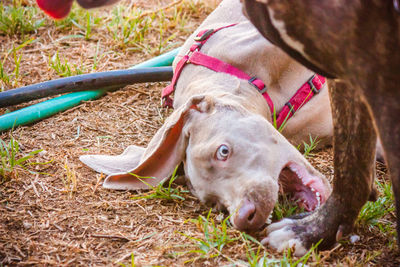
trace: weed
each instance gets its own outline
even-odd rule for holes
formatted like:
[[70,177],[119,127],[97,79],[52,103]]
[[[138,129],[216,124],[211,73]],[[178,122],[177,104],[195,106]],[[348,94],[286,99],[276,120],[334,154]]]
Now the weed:
[[292,105],[289,112],[280,126],[278,128],[277,121],[277,116],[276,109],[274,108],[272,116],[273,118],[273,122],[272,122],[275,129],[276,129],[281,133],[283,132],[284,128],[285,128],[290,115],[290,114],[294,113],[294,110]]
[[276,204],[273,211],[272,216],[272,220],[276,221],[280,220],[286,217],[289,217],[295,214],[304,212],[304,209],[299,207],[297,204],[292,201],[290,201],[288,196],[286,195],[282,195],[279,200]]
[[[22,57],[22,55],[18,53],[21,50],[27,46],[35,42],[35,41],[34,37],[25,41],[21,44],[16,47],[14,47],[6,52],[4,57],[2,61],[0,63],[0,80],[7,85],[11,84],[11,85],[15,86],[18,82],[19,77],[20,73],[19,71]],[[11,73],[7,73],[4,68],[6,60],[7,60],[10,55],[12,55],[14,67],[14,69]],[[3,87],[1,91],[5,90],[4,89]]]
[[32,171],[27,168],[29,164],[29,160],[37,154],[42,151],[42,149],[36,150],[22,156],[20,154],[20,146],[18,141],[11,135],[10,137],[10,141],[7,143],[0,138],[0,152],[1,158],[0,175],[1,181],[5,181],[12,177],[14,178],[18,177],[18,169],[21,169],[29,171],[31,173],[37,173]]
[[85,17],[84,15],[85,20],[81,22],[81,25],[77,20],[71,19],[71,23],[83,31],[82,37],[83,35],[85,39],[86,40],[90,40],[90,38],[92,31],[92,27],[100,23],[101,19],[102,18],[97,17],[93,17],[90,12],[86,12]]
[[64,165],[65,173],[65,177],[62,178],[63,184],[64,184],[65,192],[68,192],[70,196],[75,192],[76,192],[77,186],[77,182],[76,173],[75,169],[70,167],[68,161],[66,160]]
[[96,12],[91,11],[87,11],[75,5],[74,5],[69,15],[65,19],[61,20],[56,20],[53,22],[58,31],[65,30],[65,31],[70,30],[75,27],[82,31],[78,36],[83,37],[87,40],[89,40],[91,36],[93,27],[100,25],[104,18],[100,16],[98,16]]
[[311,133],[309,136],[309,144],[303,141],[303,144],[304,145],[299,144],[297,147],[297,148],[300,152],[303,146],[303,155],[305,158],[309,158],[315,155],[315,154],[311,152],[317,147],[320,141],[321,140],[317,140],[318,138],[319,137],[312,138]]
[[159,21],[161,22],[159,25],[159,35],[158,40],[159,40],[157,48],[156,46],[156,51],[155,51],[150,54],[159,55],[170,49],[172,47],[176,45],[174,43],[170,44],[168,44],[171,40],[175,39],[177,35],[177,33],[175,33],[166,38],[164,38],[165,34],[165,31],[167,27],[165,21],[166,21],[165,16],[163,12],[160,12],[159,15]]
[[230,225],[229,220],[230,216],[224,219],[220,224],[221,225],[216,225],[214,221],[211,217],[211,208],[206,217],[201,215],[196,219],[191,219],[190,221],[196,224],[198,228],[202,231],[204,235],[202,238],[197,238],[180,232],[178,233],[182,235],[194,242],[197,247],[197,249],[192,250],[177,254],[199,254],[200,256],[191,259],[186,262],[192,262],[200,258],[214,258],[220,256],[224,257],[231,261],[231,259],[222,253],[222,249],[227,245],[238,240],[240,237],[232,237],[228,234],[227,229]]
[[[3,83],[8,84],[10,83],[10,75],[5,71],[4,66],[4,62],[2,61],[0,61],[0,79]],[[1,91],[4,91],[4,89],[2,85]]]
[[52,56],[49,60],[49,64],[52,69],[55,70],[58,75],[62,77],[67,77],[75,75],[79,75],[84,73],[84,69],[82,63],[80,68],[79,68],[74,64],[72,68],[66,59],[64,59],[64,63],[63,64],[61,59],[60,59],[58,51],[57,52],[57,53]]
[[[125,47],[131,45],[139,44],[143,42],[145,38],[145,35],[148,31],[154,19],[154,14],[145,17],[141,17],[142,10],[135,8],[129,9],[122,7],[124,6],[119,5],[113,9],[113,16],[111,21],[107,26],[108,31],[112,36],[114,40],[118,42],[121,47]],[[128,10],[129,13],[125,12]]]
[[[282,259],[276,259],[265,251],[262,244],[252,237],[244,233],[241,234],[242,239],[246,246],[247,263],[242,265],[253,267],[261,267],[278,266],[289,267],[306,266],[307,262],[311,259],[311,255],[315,256],[314,262],[319,262],[320,260],[316,250],[318,246],[322,240],[317,243],[317,244],[312,246],[308,252],[302,257],[298,259],[294,258],[293,257],[291,249],[287,250],[283,255]],[[258,246],[256,248],[252,247],[253,243]]]
[[[247,262],[248,266],[252,267],[256,267],[260,266],[259,262],[265,262],[264,258],[268,255],[265,251],[264,246],[258,241],[254,238],[245,233],[241,233],[241,236],[242,240],[246,246],[246,252]],[[252,248],[252,244],[256,244],[257,245],[256,249]],[[262,250],[264,253],[261,255]]]
[[169,187],[164,187],[165,180],[157,185],[158,186],[153,186],[146,182],[144,181],[147,179],[153,179],[153,177],[141,177],[134,174],[131,175],[133,175],[148,186],[148,187],[152,189],[152,190],[144,195],[143,195],[132,197],[132,199],[155,199],[178,200],[185,200],[185,199],[182,195],[182,193],[187,193],[190,191],[177,188],[172,188],[172,184],[178,176],[176,174],[178,167],[177,165],[169,181],[168,186]]
[[23,36],[29,33],[35,32],[41,27],[45,25],[45,19],[35,19],[38,12],[37,7],[23,6],[22,5],[20,0],[14,0],[12,6],[6,6],[2,3],[0,3],[0,34],[9,35],[19,35]]
[[376,181],[377,188],[381,195],[375,202],[367,202],[363,207],[360,212],[357,222],[362,225],[367,225],[370,227],[378,227],[381,231],[386,232],[390,230],[393,226],[393,223],[382,219],[387,214],[395,211],[394,201],[394,197],[392,192],[392,188],[391,184],[383,184],[378,181]]
[[131,257],[131,261],[129,265],[123,264],[125,263],[120,263],[118,262],[119,265],[123,267],[134,267],[136,266],[134,262],[134,255],[132,252]]

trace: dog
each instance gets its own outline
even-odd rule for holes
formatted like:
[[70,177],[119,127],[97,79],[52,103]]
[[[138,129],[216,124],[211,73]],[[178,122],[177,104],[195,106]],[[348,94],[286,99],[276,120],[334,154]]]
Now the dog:
[[[331,190],[328,182],[323,175],[313,168],[303,156],[290,142],[297,145],[309,140],[309,135],[317,136],[322,140],[329,140],[332,133],[332,124],[327,86],[324,77],[317,75],[301,65],[264,39],[241,13],[241,3],[237,0],[225,0],[202,24],[183,46],[174,62],[175,75],[171,86],[164,90],[163,96],[166,102],[170,102],[169,94],[175,90],[173,104],[174,110],[154,136],[146,148],[130,146],[119,156],[97,155],[82,155],[80,160],[95,170],[109,175],[102,185],[109,189],[132,190],[148,188],[147,184],[154,186],[168,178],[178,164],[183,163],[186,180],[191,192],[203,202],[214,204],[220,209],[226,209],[230,214],[230,220],[233,226],[242,231],[256,231],[264,226],[277,201],[280,184],[282,191],[289,193],[307,210],[313,210],[326,200]],[[207,60],[203,61],[213,66],[206,67],[195,60],[199,57]],[[280,126],[285,138],[272,124]],[[225,71],[209,69],[219,65]],[[147,179],[139,177],[156,177]]]
[[262,241],[280,251],[290,247],[295,247],[295,254],[299,256],[305,254],[308,248],[322,239],[321,248],[328,248],[344,235],[350,232],[361,208],[369,197],[374,177],[374,150],[377,132],[382,143],[395,197],[398,238],[400,231],[400,152],[400,92],[399,88],[400,80],[400,55],[397,51],[400,46],[400,8],[399,1],[361,1],[357,0],[337,1],[323,1],[307,0],[299,1],[277,0],[243,0],[245,13],[263,36],[282,49],[292,57],[316,72],[334,80],[330,90],[334,121],[334,167],[335,175],[332,194],[324,205],[311,215],[301,219],[285,219],[269,226],[267,230],[269,235]]

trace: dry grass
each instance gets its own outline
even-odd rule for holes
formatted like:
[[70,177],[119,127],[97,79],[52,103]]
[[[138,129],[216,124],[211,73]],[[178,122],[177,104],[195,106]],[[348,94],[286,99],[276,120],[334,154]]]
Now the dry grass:
[[[119,261],[129,266],[132,253],[137,266],[160,265],[170,266],[183,265],[204,266],[217,266],[235,263],[240,265],[248,261],[247,254],[250,248],[257,250],[258,246],[244,242],[239,232],[228,227],[226,231],[229,237],[239,239],[224,246],[220,255],[216,257],[199,257],[199,254],[186,252],[197,249],[196,242],[186,236],[200,239],[204,237],[203,229],[195,222],[189,221],[207,215],[209,209],[188,193],[184,193],[185,200],[133,199],[134,193],[104,190],[100,185],[104,176],[91,171],[78,161],[79,154],[100,153],[116,154],[122,152],[125,147],[132,144],[145,146],[169,113],[159,107],[160,92],[165,83],[152,84],[133,85],[107,95],[99,100],[91,101],[33,125],[20,127],[14,130],[12,134],[20,142],[22,153],[43,149],[36,157],[36,161],[52,163],[31,166],[38,174],[22,171],[0,185],[0,266],[15,265],[63,266],[116,265]],[[142,10],[142,18],[155,17],[140,43],[123,42],[113,39],[112,32],[105,25],[111,25],[113,14],[104,10],[94,11],[91,16],[103,18],[99,22],[93,21],[89,33],[73,24],[54,23],[39,13],[35,15],[35,19],[45,19],[45,25],[33,33],[22,35],[0,35],[1,57],[5,71],[12,77],[9,83],[1,82],[1,86],[6,89],[56,78],[60,76],[50,65],[49,60],[58,52],[61,63],[67,62],[74,71],[76,66],[86,72],[113,70],[127,67],[164,52],[165,47],[172,48],[180,46],[186,38],[214,8],[218,1],[206,1],[202,3],[186,0],[176,1],[147,1],[123,2],[125,17],[133,16],[129,9]],[[394,229],[394,215],[388,212],[383,219],[390,223],[388,232],[363,224],[354,230],[362,239],[354,244],[343,242],[333,250],[311,255],[308,265],[337,266],[361,266],[368,265],[385,266],[400,265],[399,256],[395,254]],[[325,175],[332,178],[332,150],[328,149],[309,159]],[[12,49],[30,38],[36,40],[14,53],[20,60],[18,77],[12,74],[17,64]],[[74,9],[78,22],[85,26],[86,12]],[[381,181],[387,181],[384,167],[379,165],[377,173]],[[261,254],[267,253],[278,259],[283,256],[268,249],[262,249]],[[221,215],[212,213],[211,218],[218,224],[222,220]],[[2,133],[1,138],[7,141],[10,133]],[[34,2],[26,0],[21,3],[29,5]],[[8,108],[14,110],[28,104]],[[182,12],[177,20],[175,13]],[[0,115],[7,110],[0,109]]]

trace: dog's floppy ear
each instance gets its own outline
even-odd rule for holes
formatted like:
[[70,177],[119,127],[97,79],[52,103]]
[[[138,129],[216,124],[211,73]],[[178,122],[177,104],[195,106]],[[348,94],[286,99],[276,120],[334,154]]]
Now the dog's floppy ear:
[[[143,181],[154,187],[172,174],[175,168],[183,159],[185,155],[186,145],[186,138],[182,130],[190,117],[189,112],[201,112],[208,111],[210,101],[206,101],[206,96],[194,96],[183,105],[172,113],[161,128],[157,132],[150,142],[138,166],[132,166],[132,169],[126,172],[111,175],[106,178],[103,184],[104,188],[123,190],[147,189],[148,187]],[[144,177],[153,177],[151,178],[145,178],[140,180],[135,176]]]
[[85,164],[96,171],[103,174],[110,175],[116,173],[126,172],[133,168],[131,167],[139,165],[141,159],[145,151],[145,148],[132,145],[127,147],[122,154],[113,156],[114,155],[82,155],[79,159]]

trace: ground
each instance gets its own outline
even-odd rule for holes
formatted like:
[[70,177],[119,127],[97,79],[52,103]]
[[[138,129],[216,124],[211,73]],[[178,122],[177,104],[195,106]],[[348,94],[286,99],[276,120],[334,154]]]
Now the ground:
[[[263,233],[254,234],[254,240],[229,226],[225,228],[224,215],[213,211],[208,215],[210,209],[188,193],[186,186],[172,185],[175,192],[185,199],[142,199],[148,192],[123,192],[103,189],[100,185],[105,175],[98,174],[84,166],[78,159],[80,155],[92,153],[119,154],[130,144],[145,146],[169,113],[160,106],[160,91],[168,83],[154,83],[128,86],[94,101],[90,101],[37,123],[3,132],[0,137],[7,143],[15,139],[20,144],[16,159],[33,151],[42,150],[32,158],[0,176],[0,266],[28,265],[49,266],[96,266],[124,264],[128,266],[178,266],[182,265],[209,266],[235,265],[240,266],[274,265],[296,266],[298,260],[288,252],[283,255],[261,246],[256,242],[263,237]],[[65,76],[126,68],[182,45],[185,39],[218,4],[218,0],[197,1],[193,0],[167,1],[126,1],[117,6],[88,13],[75,6],[70,17],[62,21],[53,22],[36,9],[33,0],[0,2],[0,43],[1,47],[0,86],[5,90]],[[367,204],[353,232],[361,238],[353,244],[347,238],[330,251],[318,252],[312,251],[308,257],[300,260],[311,266],[392,266],[400,264],[394,229],[395,222],[393,200],[384,164],[377,163],[378,187],[381,193],[378,202]],[[310,162],[327,177],[332,178],[332,148],[310,155]],[[0,115],[39,102],[38,101],[0,109]],[[2,172],[10,163],[10,157],[2,153]],[[286,209],[281,203],[276,209]]]

